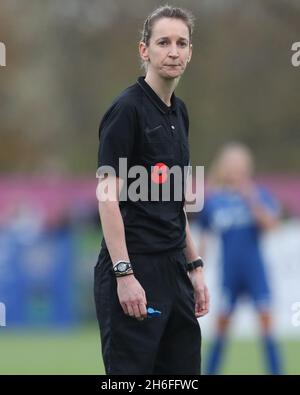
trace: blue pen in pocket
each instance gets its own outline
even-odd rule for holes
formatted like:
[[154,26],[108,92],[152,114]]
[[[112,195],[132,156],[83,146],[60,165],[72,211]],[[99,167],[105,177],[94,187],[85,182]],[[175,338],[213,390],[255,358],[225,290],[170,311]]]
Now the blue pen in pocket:
[[157,310],[156,310],[153,308],[152,307],[148,307],[147,310],[147,317],[150,318],[159,317],[161,315],[161,311]]

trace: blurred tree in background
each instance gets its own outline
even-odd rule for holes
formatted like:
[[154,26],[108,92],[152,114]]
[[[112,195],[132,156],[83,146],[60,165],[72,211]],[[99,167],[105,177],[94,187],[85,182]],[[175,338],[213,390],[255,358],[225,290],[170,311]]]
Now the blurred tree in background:
[[[95,174],[97,163],[98,126],[102,116],[114,97],[132,83],[141,73],[137,48],[144,17],[158,5],[158,1],[118,0],[0,0],[0,41],[5,43],[7,51],[7,66],[0,69],[0,168],[2,173],[65,174]],[[299,123],[300,81],[300,69],[291,65],[291,44],[300,40],[300,1],[254,0],[247,2],[240,0],[219,0],[181,1],[173,0],[172,4],[190,9],[196,15],[196,27],[193,42],[193,61],[176,92],[188,105],[191,123],[191,143],[193,164],[208,165],[217,148],[228,140],[242,140],[254,150],[260,172],[297,173],[300,167],[299,147],[300,139]]]

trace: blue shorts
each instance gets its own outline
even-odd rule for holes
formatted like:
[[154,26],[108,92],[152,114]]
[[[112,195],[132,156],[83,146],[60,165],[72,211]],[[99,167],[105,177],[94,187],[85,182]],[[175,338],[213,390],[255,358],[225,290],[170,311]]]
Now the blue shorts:
[[271,302],[271,296],[270,289],[264,267],[262,264],[256,264],[243,267],[234,266],[236,267],[225,266],[223,271],[222,288],[220,308],[220,312],[226,313],[230,313],[234,310],[239,299],[244,298],[244,297],[250,300],[258,311],[269,310]]

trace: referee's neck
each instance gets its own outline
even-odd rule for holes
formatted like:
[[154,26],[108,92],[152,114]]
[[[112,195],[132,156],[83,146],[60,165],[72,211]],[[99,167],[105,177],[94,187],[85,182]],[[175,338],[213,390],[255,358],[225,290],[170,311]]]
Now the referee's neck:
[[145,81],[160,98],[167,106],[171,106],[171,97],[179,81],[179,78],[170,79],[166,79],[156,76],[151,75],[151,73],[147,73],[146,78],[145,76]]

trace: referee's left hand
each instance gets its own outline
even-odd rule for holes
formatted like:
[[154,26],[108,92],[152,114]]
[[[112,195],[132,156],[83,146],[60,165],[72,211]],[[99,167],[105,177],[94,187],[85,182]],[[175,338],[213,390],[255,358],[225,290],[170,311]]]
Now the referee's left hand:
[[205,315],[209,312],[209,292],[204,280],[204,276],[203,269],[200,267],[193,270],[188,273],[189,276],[194,289],[195,307],[195,315],[197,318],[201,317]]

